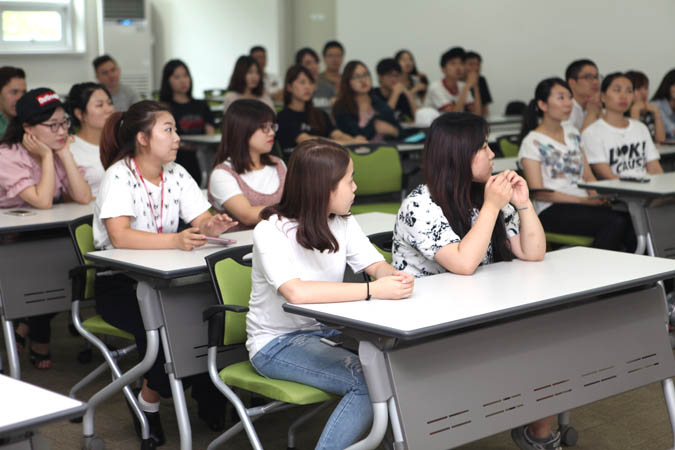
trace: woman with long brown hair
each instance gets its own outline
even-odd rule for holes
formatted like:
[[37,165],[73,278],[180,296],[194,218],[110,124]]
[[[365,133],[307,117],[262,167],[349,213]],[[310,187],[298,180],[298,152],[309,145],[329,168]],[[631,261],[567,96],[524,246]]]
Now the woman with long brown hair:
[[[247,323],[247,347],[252,364],[262,376],[307,384],[343,397],[332,414],[315,449],[344,449],[357,440],[372,420],[372,406],[358,356],[340,347],[328,347],[319,340],[335,335],[335,331],[319,330],[316,320],[286,313],[282,308],[283,303],[321,303],[369,300],[371,296],[384,299],[401,299],[411,296],[414,281],[412,276],[398,272],[377,252],[349,212],[354,197],[353,164],[348,152],[336,143],[322,139],[303,141],[292,154],[282,198],[280,204],[264,209],[261,215],[263,219],[256,227],[253,234],[252,287]],[[364,271],[377,280],[370,283],[342,283],[346,263],[356,272]]]
[[262,71],[257,61],[253,58],[249,56],[240,56],[236,62],[235,67],[231,76],[226,94],[223,101],[224,113],[234,101],[245,98],[258,100],[266,104],[273,110],[274,106],[272,99],[265,91]]

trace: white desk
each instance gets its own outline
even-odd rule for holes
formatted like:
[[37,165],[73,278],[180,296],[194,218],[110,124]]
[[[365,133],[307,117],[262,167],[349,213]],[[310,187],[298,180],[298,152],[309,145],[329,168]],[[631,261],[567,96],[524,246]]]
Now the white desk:
[[[139,305],[148,337],[148,350],[141,363],[90,398],[87,411],[83,419],[83,429],[86,442],[95,438],[93,420],[96,407],[127,384],[141,376],[154,363],[158,350],[157,341],[159,335],[162,344],[177,416],[182,450],[190,449],[192,445],[191,430],[181,379],[188,376],[207,372],[207,326],[202,320],[202,311],[217,302],[212,284],[207,274],[205,257],[226,247],[209,245],[189,252],[178,250],[130,250],[118,249],[98,251],[86,254],[87,258],[102,265],[125,271],[140,282],[137,292]],[[393,230],[396,218],[394,214],[368,213],[354,216],[367,235]],[[225,350],[218,355],[221,367],[233,362],[245,360],[247,355],[244,349]],[[238,240],[236,246],[252,245],[252,230],[222,235]]]
[[480,267],[472,277],[444,274],[418,279],[411,299],[315,305],[284,305],[285,311],[315,318],[323,323],[342,326],[360,341],[359,352],[376,416],[369,437],[349,449],[373,449],[380,443],[390,417],[396,448],[425,449],[448,449],[662,379],[671,420],[675,430],[675,391],[670,377],[675,373],[675,366],[665,323],[664,292],[655,282],[675,275],[675,261],[587,248],[576,247],[549,253],[541,263],[516,261]]
[[[71,220],[91,214],[93,210],[93,203],[86,205],[69,203],[55,205],[50,209],[18,208],[0,209],[0,314],[11,376],[20,379],[20,368],[14,335],[13,320],[21,318],[69,310],[71,302],[71,287],[67,271],[78,264],[72,241],[67,230],[67,225]],[[20,216],[11,215],[10,211],[23,210],[28,211],[28,215]]]
[[648,255],[675,258],[675,233],[673,233],[673,224],[675,220],[675,206],[672,201],[675,196],[675,171],[659,175],[645,175],[651,182],[645,183],[622,181],[618,179],[597,181],[588,183],[580,183],[579,187],[586,189],[594,189],[601,194],[616,196],[627,204],[636,234],[638,242],[636,253],[643,254],[646,248]]
[[[65,420],[81,416],[87,406],[81,402],[68,397],[0,374],[0,396],[3,405],[0,409],[0,438],[16,436],[51,422]],[[33,448],[29,446],[25,448]]]
[[200,134],[198,135],[181,135],[180,138],[183,142],[199,144],[216,145],[220,144],[221,140],[221,134]]
[[505,158],[495,158],[493,161],[493,173],[497,173],[502,172],[506,170],[510,170],[517,171],[519,166],[517,165],[518,159],[517,157],[507,157]]

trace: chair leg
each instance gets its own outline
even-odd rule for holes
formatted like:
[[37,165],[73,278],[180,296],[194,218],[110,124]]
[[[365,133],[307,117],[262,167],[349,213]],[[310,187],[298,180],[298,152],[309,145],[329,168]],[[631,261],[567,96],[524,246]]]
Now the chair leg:
[[331,401],[321,403],[319,406],[313,408],[309,411],[298,418],[293,422],[289,428],[288,433],[288,449],[296,449],[296,430],[309,420],[332,403]]

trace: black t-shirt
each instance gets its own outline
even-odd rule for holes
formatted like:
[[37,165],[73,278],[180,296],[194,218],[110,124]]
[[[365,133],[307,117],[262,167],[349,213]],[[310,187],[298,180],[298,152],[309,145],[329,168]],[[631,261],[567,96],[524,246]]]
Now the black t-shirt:
[[280,144],[283,149],[293,148],[297,145],[296,138],[302,133],[306,133],[313,136],[330,137],[330,135],[335,129],[328,115],[323,111],[319,109],[314,110],[321,115],[324,123],[323,129],[312,128],[309,122],[307,115],[305,111],[300,112],[292,110],[286,107],[277,114],[277,122],[279,126],[279,130],[277,134],[277,138]]
[[478,80],[480,96],[481,96],[481,101],[482,105],[486,105],[493,102],[487,82],[485,78],[481,75]]
[[191,99],[188,103],[179,103],[172,101],[170,104],[170,108],[176,122],[178,134],[183,134],[187,135],[196,134],[205,134],[205,124],[215,125],[213,115],[207,103],[202,100]]
[[[401,94],[398,99],[396,106],[394,109],[394,115],[396,120],[400,122],[406,120],[414,120],[412,110],[407,97],[403,94]],[[382,93],[379,87],[372,90],[372,95],[380,100],[387,104],[388,100]]]

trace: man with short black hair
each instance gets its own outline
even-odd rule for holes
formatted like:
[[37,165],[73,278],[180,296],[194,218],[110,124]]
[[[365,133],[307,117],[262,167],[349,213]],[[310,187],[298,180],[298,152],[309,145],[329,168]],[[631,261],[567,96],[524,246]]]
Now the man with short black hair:
[[340,42],[333,40],[334,41],[329,41],[324,45],[322,54],[324,59],[325,67],[325,71],[319,74],[319,79],[329,82],[335,86],[336,91],[339,90],[341,75],[340,71],[344,56],[344,47]]
[[26,78],[25,72],[20,68],[8,66],[0,67],[0,139],[4,136],[5,132],[10,120],[16,116],[16,102],[25,94],[27,90],[25,78]]
[[267,57],[266,50],[262,45],[257,45],[250,48],[249,55],[257,61],[263,74],[263,82],[265,90],[277,104],[283,100],[283,95],[282,82],[277,75],[266,71]]
[[397,121],[402,122],[404,121],[409,122],[414,120],[416,107],[414,99],[408,88],[407,90],[401,81],[401,68],[398,62],[392,58],[385,58],[379,62],[376,68],[380,87],[373,89],[372,94],[384,102],[386,102],[393,111]]
[[453,47],[441,55],[440,66],[445,78],[430,84],[425,100],[425,106],[434,108],[441,112],[460,112],[467,111],[478,115],[482,115],[482,103],[478,86],[478,74],[474,72],[467,74],[465,82],[460,81],[464,73],[464,67],[463,60],[466,53],[462,47]]
[[131,105],[140,100],[140,97],[134,89],[124,84],[120,83],[120,76],[121,72],[119,67],[114,59],[107,54],[95,58],[93,62],[96,78],[108,91],[112,98],[114,107],[116,111],[126,111]]
[[465,74],[463,80],[466,80],[466,75],[469,73],[474,72],[478,74],[478,87],[480,94],[482,105],[482,114],[485,118],[489,113],[488,105],[493,102],[489,88],[485,77],[480,74],[481,72],[482,59],[481,55],[474,51],[467,51],[464,57],[464,70]]
[[602,115],[602,104],[600,100],[600,86],[601,78],[596,64],[591,59],[579,59],[569,64],[566,70],[565,75],[566,80],[573,94],[573,106],[570,118],[565,122],[574,125],[581,133],[588,126],[595,122]]

